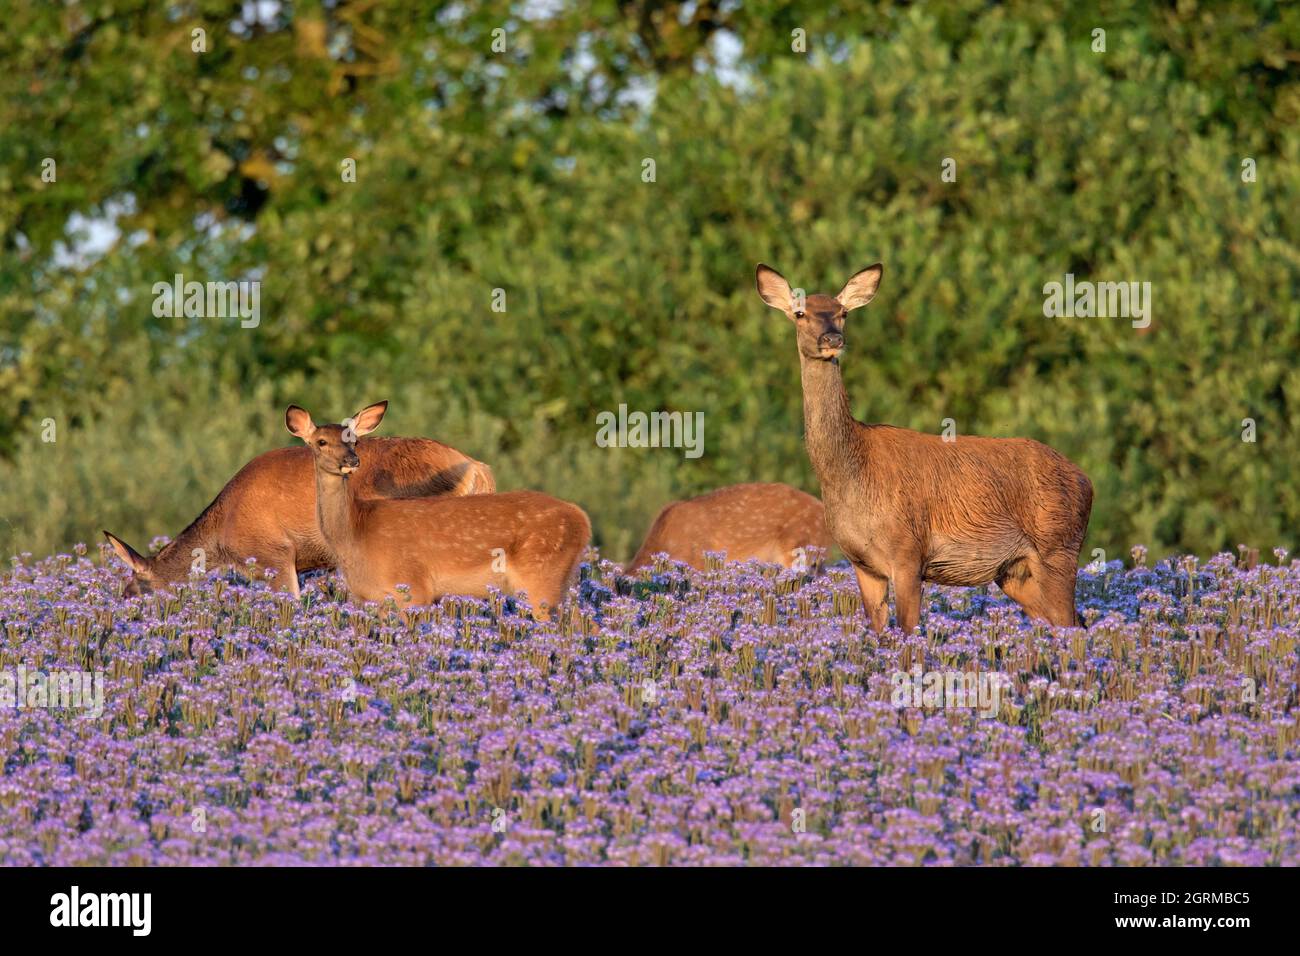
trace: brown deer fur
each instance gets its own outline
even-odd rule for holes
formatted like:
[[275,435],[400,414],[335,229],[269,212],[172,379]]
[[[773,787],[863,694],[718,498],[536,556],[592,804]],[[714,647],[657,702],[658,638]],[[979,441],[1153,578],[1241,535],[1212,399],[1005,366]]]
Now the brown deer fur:
[[1080,469],[1053,449],[1032,440],[959,436],[955,441],[886,425],[866,425],[852,419],[838,359],[844,347],[843,330],[847,313],[873,299],[883,268],[877,264],[854,275],[837,296],[811,295],[798,302],[781,274],[760,263],[756,271],[759,294],[767,304],[784,312],[795,323],[801,372],[807,453],[820,481],[830,533],[854,568],[871,628],[879,633],[888,625],[887,585],[894,584],[898,624],[908,634],[919,624],[922,582],[972,586],[994,581],[1031,616],[1058,625],[1082,624],[1073,601],[1079,554],[1088,524],[1093,496],[1092,484]]
[[[297,574],[335,566],[335,559],[319,532],[316,517],[313,455],[307,447],[295,446],[271,450],[254,458],[239,471],[195,521],[151,559],[141,555],[120,539],[104,531],[106,537],[134,574],[126,593],[132,595],[187,578],[197,549],[202,549],[205,565],[242,564],[252,556],[260,569],[274,569],[273,587],[299,594]],[[360,445],[365,463],[350,480],[361,497],[417,497],[490,493],[496,489],[491,468],[447,445],[424,438],[366,438]]]
[[626,570],[628,574],[651,563],[658,552],[702,570],[705,566],[704,552],[725,552],[729,561],[757,560],[791,567],[798,559],[798,550],[810,546],[829,551],[831,542],[825,526],[822,503],[815,497],[788,485],[776,483],[749,483],[725,487],[691,499],[670,503],[659,512],[638,552]]
[[383,402],[363,408],[348,425],[315,425],[306,410],[290,405],[285,417],[288,429],[307,443],[315,460],[316,516],[322,537],[335,555],[352,596],[363,601],[380,601],[391,596],[400,608],[428,604],[447,594],[487,597],[489,586],[511,594],[527,593],[537,619],[547,619],[572,582],[591,535],[589,519],[578,506],[537,492],[527,491],[461,497],[364,499],[352,485],[352,476],[363,463],[366,447],[355,440],[378,427],[388,404]]

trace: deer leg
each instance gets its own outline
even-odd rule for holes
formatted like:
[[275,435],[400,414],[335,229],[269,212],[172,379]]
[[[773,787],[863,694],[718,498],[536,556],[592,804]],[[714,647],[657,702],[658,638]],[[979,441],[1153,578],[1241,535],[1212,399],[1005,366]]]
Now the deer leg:
[[548,621],[559,609],[569,591],[580,577],[580,565],[586,549],[586,538],[572,540],[569,547],[557,557],[547,561],[533,583],[535,587],[530,589],[522,586],[522,581],[510,582],[515,591],[524,590],[537,596],[533,604],[533,618],[539,621]]
[[[539,581],[536,587],[525,587],[521,583],[511,583],[510,592],[516,600],[526,600],[529,604],[531,616],[536,622],[546,622],[551,619],[552,613],[558,604],[560,592],[558,588],[548,588]],[[531,595],[537,595],[536,599]]]
[[296,564],[292,559],[277,569],[275,581],[277,587],[283,587],[295,598],[300,597],[300,589]]
[[[278,551],[272,554],[267,554],[265,564],[258,564],[258,576],[274,590],[279,591],[287,591],[295,598],[300,595],[294,557],[291,551]],[[274,571],[274,576],[268,580],[265,575],[266,568]]]
[[1030,574],[1017,577],[1007,577],[998,582],[1002,590],[1018,604],[1030,618],[1047,620],[1038,579]]
[[895,573],[893,580],[895,596],[897,623],[900,629],[906,634],[911,635],[919,625],[922,593],[922,582],[919,574],[915,572]]
[[540,621],[548,621],[560,607],[573,581],[577,575],[577,561],[572,567],[544,582],[540,586],[538,592],[540,598],[535,606],[534,617]]
[[542,597],[549,592],[543,581],[530,579],[527,575],[521,574],[516,571],[513,563],[509,563],[503,574],[503,579],[496,586],[506,594],[522,604],[525,600],[529,604],[531,616],[538,621],[544,621],[550,617]]
[[1045,615],[1052,624],[1059,626],[1085,626],[1075,607],[1075,585],[1077,574],[1077,557],[1067,553],[1053,555],[1051,559],[1045,561],[1042,582]]
[[508,573],[506,582],[508,591],[516,600],[525,601],[529,604],[531,616],[536,622],[548,622],[564,597],[564,581],[553,573],[546,575],[539,575],[537,579],[525,581],[522,577],[513,576]]
[[888,625],[888,607],[887,600],[888,579],[874,574],[860,567],[854,566],[865,613],[872,631],[878,634],[883,633]]
[[1073,600],[1073,575],[1065,575],[1058,565],[1049,565],[1036,555],[1031,555],[997,582],[1003,591],[1020,605],[1030,618],[1061,626],[1074,626],[1076,617]]

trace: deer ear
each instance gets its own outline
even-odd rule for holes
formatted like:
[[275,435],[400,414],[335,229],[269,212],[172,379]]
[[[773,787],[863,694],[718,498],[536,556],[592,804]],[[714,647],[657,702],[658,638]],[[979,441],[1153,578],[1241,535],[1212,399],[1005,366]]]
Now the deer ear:
[[374,431],[379,425],[383,418],[389,402],[385,401],[370,405],[359,412],[352,418],[352,430],[359,437]]
[[791,289],[787,281],[780,273],[768,266],[760,263],[756,270],[756,282],[758,293],[767,305],[787,313],[792,312],[792,294]]
[[866,305],[875,297],[883,272],[883,265],[877,263],[860,271],[850,278],[836,298],[846,310],[850,311]]
[[140,574],[147,574],[150,569],[149,560],[139,554],[128,544],[105,530],[103,534],[123,562],[133,571]]
[[307,441],[316,428],[308,412],[304,409],[295,405],[290,405],[286,412],[286,424],[288,431],[303,440]]

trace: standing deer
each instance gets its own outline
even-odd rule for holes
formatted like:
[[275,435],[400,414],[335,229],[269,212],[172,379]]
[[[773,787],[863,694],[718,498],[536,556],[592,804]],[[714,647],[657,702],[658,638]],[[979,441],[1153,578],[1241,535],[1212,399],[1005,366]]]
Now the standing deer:
[[387,407],[387,401],[366,407],[345,424],[315,425],[307,411],[291,404],[286,413],[286,428],[309,446],[315,463],[316,517],[322,537],[335,555],[350,592],[361,601],[379,601],[392,596],[400,608],[428,604],[447,594],[487,597],[489,586],[514,594],[525,592],[532,602],[534,617],[544,621],[557,606],[574,577],[591,535],[590,521],[580,507],[538,492],[526,491],[462,497],[366,499],[353,487],[351,477],[362,466],[365,447],[356,441],[379,426]]
[[[273,586],[299,596],[298,574],[335,566],[335,559],[319,531],[316,516],[313,456],[308,448],[297,446],[276,449],[255,457],[238,472],[199,516],[153,559],[141,555],[123,541],[105,530],[105,537],[133,573],[124,593],[131,597],[187,578],[195,558],[201,556],[204,564],[241,564],[251,556],[262,567],[276,571]],[[416,497],[492,493],[496,488],[491,468],[445,444],[422,438],[368,438],[361,445],[366,462],[351,479],[358,494],[364,497]]]
[[701,570],[705,568],[704,552],[726,552],[728,561],[758,560],[790,567],[798,561],[801,549],[810,546],[829,551],[831,541],[825,526],[823,505],[817,498],[788,485],[777,483],[749,483],[725,487],[691,499],[670,503],[659,512],[643,543],[625,572],[629,574],[653,562],[654,555],[661,552]]
[[756,270],[757,289],[764,303],[785,313],[795,325],[801,373],[807,453],[821,484],[830,533],[853,566],[871,628],[879,634],[888,625],[887,585],[894,584],[898,625],[908,634],[919,624],[922,581],[970,587],[994,581],[1032,617],[1065,626],[1083,624],[1073,603],[1078,556],[1087,529],[1093,497],[1092,483],[1078,467],[1051,448],[1028,439],[961,437],[954,441],[887,425],[858,423],[851,415],[838,360],[845,346],[843,331],[848,311],[864,306],[874,297],[883,271],[879,263],[854,274],[836,297],[818,294],[797,302],[787,281],[776,271],[761,263]]

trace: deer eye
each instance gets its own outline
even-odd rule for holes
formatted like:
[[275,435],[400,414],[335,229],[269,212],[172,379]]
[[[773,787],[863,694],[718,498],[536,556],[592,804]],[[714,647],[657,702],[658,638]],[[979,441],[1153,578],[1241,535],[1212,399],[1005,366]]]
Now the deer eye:
[[801,319],[805,317],[805,312],[801,310],[794,312],[794,317],[797,319]]
[[318,446],[323,447],[327,446],[327,441],[323,439],[319,440],[318,441]]

